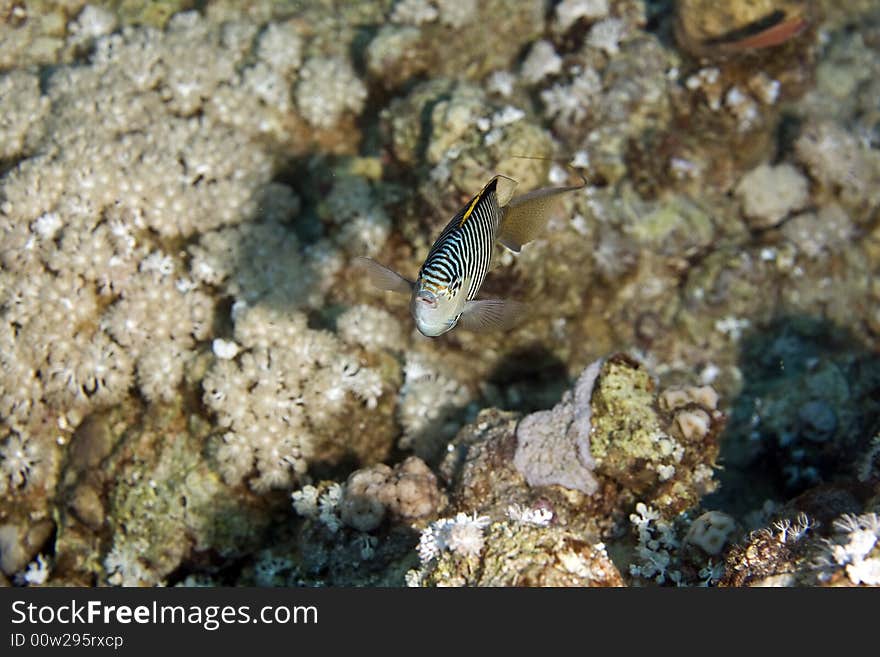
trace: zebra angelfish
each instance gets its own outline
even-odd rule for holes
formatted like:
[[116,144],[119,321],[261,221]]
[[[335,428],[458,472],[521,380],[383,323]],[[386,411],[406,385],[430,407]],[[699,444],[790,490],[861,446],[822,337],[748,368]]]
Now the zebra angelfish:
[[373,285],[383,290],[411,294],[410,309],[418,329],[425,336],[436,337],[449,331],[457,325],[470,330],[510,328],[521,315],[522,303],[503,299],[476,299],[490,265],[495,240],[517,254],[523,245],[534,239],[545,223],[556,197],[563,193],[583,188],[586,184],[568,187],[544,188],[513,198],[517,182],[505,176],[495,175],[452,219],[434,243],[421,267],[415,282],[368,258],[358,258],[357,263],[367,275]]

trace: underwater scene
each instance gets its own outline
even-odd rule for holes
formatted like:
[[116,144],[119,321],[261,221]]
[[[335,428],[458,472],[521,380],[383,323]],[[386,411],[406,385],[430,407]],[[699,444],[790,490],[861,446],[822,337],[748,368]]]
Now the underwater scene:
[[880,572],[880,1],[784,0],[188,0],[104,2],[0,0],[0,584],[10,586],[878,586]]

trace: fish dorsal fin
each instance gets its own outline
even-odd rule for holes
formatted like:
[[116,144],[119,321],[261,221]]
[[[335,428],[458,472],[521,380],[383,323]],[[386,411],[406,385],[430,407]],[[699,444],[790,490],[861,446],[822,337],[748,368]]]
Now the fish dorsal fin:
[[496,195],[500,208],[506,206],[511,200],[518,184],[516,180],[503,175],[495,175],[496,185]]
[[514,252],[519,252],[522,246],[536,238],[545,225],[556,202],[561,194],[582,189],[586,184],[577,186],[547,188],[539,189],[514,198],[504,207],[498,238],[502,245]]
[[382,290],[405,294],[410,294],[415,284],[396,272],[369,258],[363,257],[357,257],[354,261],[354,265],[365,274],[368,281],[375,287]]
[[517,185],[516,181],[508,177],[501,175],[494,176],[468,204],[462,214],[458,222],[459,227],[463,226],[473,213],[476,208],[489,197],[492,192],[495,192],[497,202],[499,207],[506,205],[510,200]]

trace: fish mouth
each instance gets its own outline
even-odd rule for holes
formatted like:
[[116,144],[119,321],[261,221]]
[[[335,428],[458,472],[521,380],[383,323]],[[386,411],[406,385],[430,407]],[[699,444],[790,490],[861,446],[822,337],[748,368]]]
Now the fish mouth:
[[424,304],[430,308],[436,308],[438,302],[436,296],[430,292],[423,290],[417,294],[416,299],[417,302]]

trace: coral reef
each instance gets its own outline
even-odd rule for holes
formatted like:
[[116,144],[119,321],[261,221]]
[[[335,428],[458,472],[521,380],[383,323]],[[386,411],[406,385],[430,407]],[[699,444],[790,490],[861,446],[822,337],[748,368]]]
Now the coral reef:
[[510,520],[494,523],[486,529],[486,537],[480,535],[479,540],[457,538],[453,532],[472,527],[467,533],[484,531],[478,526],[479,519],[462,520],[457,518],[449,532],[450,549],[435,557],[437,561],[427,574],[412,570],[407,580],[409,585],[454,586],[588,586],[596,587],[623,586],[623,579],[601,543],[591,544],[578,535],[559,527],[536,527],[527,523]]
[[[372,2],[70,2],[6,3],[0,27],[0,581],[17,585],[732,585],[878,586],[878,500],[880,476],[880,191],[880,15],[875,4],[784,0],[644,2],[637,0],[383,0]],[[582,182],[558,201],[541,235],[516,255],[498,247],[483,291],[524,304],[522,321],[503,333],[458,331],[431,341],[414,330],[406,300],[374,291],[352,263],[356,256],[373,257],[414,278],[437,231],[496,173],[517,180],[517,194]]]

